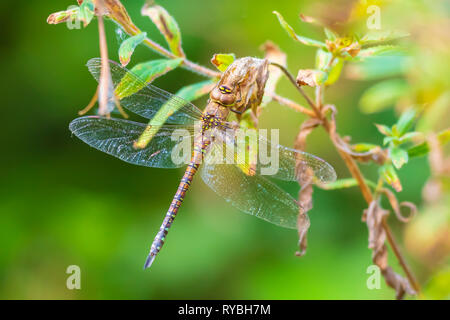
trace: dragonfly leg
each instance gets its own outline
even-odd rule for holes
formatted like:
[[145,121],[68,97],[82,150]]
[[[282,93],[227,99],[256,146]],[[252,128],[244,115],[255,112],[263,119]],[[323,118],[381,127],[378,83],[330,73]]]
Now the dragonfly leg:
[[[98,86],[94,95],[91,99],[87,106],[83,109],[78,112],[79,115],[83,115],[90,111],[94,106],[96,103],[98,99],[98,97],[99,87]],[[117,108],[120,113],[124,118],[128,118],[128,115],[124,110],[120,104],[120,103],[117,97],[114,97],[114,102]],[[109,117],[109,115],[106,116]]]
[[118,98],[116,97],[114,97],[114,101],[117,108],[121,115],[126,119],[128,118],[128,115],[124,110],[120,104],[120,102]]
[[98,86],[94,95],[91,99],[87,106],[83,109],[78,112],[79,115],[83,115],[85,114],[93,108],[98,99],[98,93],[99,89]]

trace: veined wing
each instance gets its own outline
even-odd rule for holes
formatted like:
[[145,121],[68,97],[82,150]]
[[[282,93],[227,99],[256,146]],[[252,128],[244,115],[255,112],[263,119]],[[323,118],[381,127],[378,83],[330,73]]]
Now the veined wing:
[[[219,195],[223,197],[235,207],[246,213],[250,214],[274,224],[282,227],[295,229],[297,224],[297,217],[299,212],[299,208],[294,198],[264,177],[259,175],[247,175],[238,166],[227,164],[221,164],[210,161],[206,158],[200,169],[200,173],[202,178],[207,185]],[[221,150],[213,150],[221,144],[216,142],[212,144],[209,152],[221,153]]]
[[324,160],[311,154],[279,145],[270,141],[262,131],[248,130],[230,130],[222,131],[216,130],[217,139],[223,139],[226,159],[234,159],[236,165],[244,172],[249,175],[257,174],[270,176],[277,179],[291,181],[307,181],[310,176],[315,182],[322,183],[328,183],[336,180],[336,173],[333,167]]
[[[112,80],[116,96],[118,97],[121,105],[136,114],[148,119],[152,119],[160,110],[168,116],[166,123],[177,124],[192,124],[201,118],[201,111],[191,103],[181,98],[167,92],[143,81],[137,76],[125,68],[113,61],[109,61]],[[88,61],[87,66],[90,72],[97,81],[99,82],[101,66],[101,58],[94,58]]]
[[[174,148],[193,143],[193,127],[189,125],[163,125],[151,127],[145,124],[126,120],[107,118],[96,116],[86,116],[75,119],[70,123],[69,128],[73,134],[89,145],[99,150],[116,157],[126,162],[137,165],[162,168],[173,168],[180,167],[186,164],[186,160],[173,154]],[[133,147],[134,142],[139,138],[144,131],[154,136],[144,149],[137,149]],[[177,139],[173,139],[175,131]],[[190,158],[190,154],[186,153],[186,156]]]

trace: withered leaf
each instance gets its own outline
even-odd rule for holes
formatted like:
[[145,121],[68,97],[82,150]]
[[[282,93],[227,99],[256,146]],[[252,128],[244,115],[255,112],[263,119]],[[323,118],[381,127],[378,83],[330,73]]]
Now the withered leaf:
[[364,210],[363,219],[367,225],[369,233],[369,247],[372,251],[372,261],[380,268],[381,272],[385,279],[387,285],[396,290],[396,295],[397,299],[402,299],[405,293],[414,295],[415,293],[407,279],[394,272],[388,264],[388,252],[385,244],[386,238],[386,233],[383,227],[383,221],[390,212],[380,207],[377,200],[375,200],[370,203],[368,209]]
[[[307,232],[310,226],[310,221],[307,213],[313,206],[312,200],[313,188],[313,174],[310,168],[303,165],[303,162],[299,161],[296,164],[296,174],[298,178],[298,182],[301,187],[298,197],[299,208],[299,212],[297,225],[299,238],[299,249],[296,253],[297,256],[302,256],[306,253],[307,245]],[[306,139],[313,129],[320,125],[321,121],[316,118],[311,118],[303,122],[301,126],[295,142],[294,148],[298,150],[304,150],[306,146]]]
[[298,71],[297,80],[296,78],[298,86],[305,86],[315,87],[320,85],[323,84],[327,77],[327,74],[324,72],[319,70],[309,69],[302,69]]

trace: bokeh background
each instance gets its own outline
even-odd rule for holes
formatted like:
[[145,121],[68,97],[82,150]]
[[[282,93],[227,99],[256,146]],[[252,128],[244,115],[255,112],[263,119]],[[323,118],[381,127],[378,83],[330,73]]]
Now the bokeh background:
[[[76,1],[1,1],[1,36],[0,49],[2,97],[0,206],[0,298],[9,299],[345,299],[392,299],[395,293],[382,282],[380,290],[369,290],[366,285],[368,267],[372,264],[366,225],[361,222],[361,214],[366,205],[357,189],[330,191],[315,189],[307,253],[302,259],[295,256],[298,238],[296,231],[283,229],[239,212],[216,195],[199,179],[195,179],[162,251],[149,271],[142,268],[150,245],[177,188],[182,171],[148,168],[133,166],[91,148],[71,135],[67,125],[89,101],[97,85],[84,66],[88,59],[99,56],[97,25],[96,20],[85,29],[71,31],[63,24],[55,26],[46,24],[46,16],[76,3]],[[238,56],[261,56],[260,45],[270,39],[287,53],[289,70],[313,67],[315,50],[296,43],[282,30],[272,11],[277,10],[302,34],[323,40],[322,29],[300,22],[299,12],[312,15],[318,12],[311,1],[263,1],[251,0],[203,1],[166,0],[160,2],[176,19],[182,31],[184,51],[191,60],[212,67],[209,61],[213,54],[233,52]],[[344,77],[327,91],[326,101],[339,106],[338,127],[342,135],[351,135],[353,140],[379,144],[383,140],[373,123],[393,124],[398,117],[393,107],[371,115],[361,113],[358,106],[361,93],[375,81],[355,81]],[[261,127],[280,128],[282,144],[291,146],[304,116],[275,103],[270,103],[261,116]],[[420,158],[410,162],[399,174],[405,188],[398,196],[400,200],[414,201],[422,210],[422,189],[430,174],[427,158]],[[431,268],[410,249],[404,247],[405,227],[391,216],[390,222],[408,260],[424,287],[429,286],[445,267]],[[325,159],[334,166],[340,178],[350,176],[323,130],[318,130],[309,137],[307,150]],[[178,69],[156,80],[155,85],[172,92],[203,78],[182,69]],[[149,19],[140,15],[141,1],[123,0],[124,4],[135,23],[162,45],[164,40]],[[419,10],[409,18],[406,11],[397,16],[381,16],[384,28],[401,20],[418,25],[422,17],[449,14],[425,5],[428,11]],[[66,269],[70,264],[81,267],[81,290],[68,290]],[[115,26],[107,22],[109,56],[118,61]],[[130,65],[160,57],[143,46],[138,46]],[[301,102],[301,98],[285,78],[277,85],[279,93]],[[437,284],[438,298],[448,298],[448,275]],[[298,192],[298,186],[294,183],[281,185],[293,195]],[[363,170],[370,177],[376,177],[376,167],[364,165]],[[394,269],[401,272],[392,255],[389,260]],[[448,47],[444,47],[444,56],[448,61]],[[333,1],[321,1],[327,8]],[[196,105],[203,107],[204,100],[198,100]]]

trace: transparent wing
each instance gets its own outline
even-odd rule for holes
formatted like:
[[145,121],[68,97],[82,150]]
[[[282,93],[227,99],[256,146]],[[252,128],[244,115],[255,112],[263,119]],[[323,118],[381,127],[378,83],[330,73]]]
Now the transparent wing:
[[[119,98],[121,106],[145,118],[150,119],[154,118],[157,113],[161,112],[168,116],[163,118],[166,123],[177,124],[191,124],[195,121],[201,119],[201,111],[195,106],[189,102],[143,81],[137,76],[125,68],[122,67],[114,61],[110,61],[110,67],[113,84],[116,96]],[[90,72],[97,81],[99,82],[101,66],[101,58],[94,58],[88,61],[87,66]]]
[[[70,123],[69,128],[73,134],[89,145],[108,154],[112,155],[126,162],[137,165],[162,168],[173,168],[180,167],[186,164],[190,157],[190,152],[187,150],[184,157],[173,153],[174,148],[178,148],[192,145],[193,139],[193,127],[184,125],[165,125],[150,127],[144,124],[126,120],[100,117],[98,116],[86,116],[75,119]],[[144,149],[136,149],[133,145],[135,141],[144,133],[154,136]]]
[[291,181],[306,181],[312,178],[314,182],[324,183],[328,183],[336,180],[336,173],[333,167],[328,163],[320,158],[308,153],[285,147],[270,141],[264,131],[244,130],[231,130],[221,131],[217,130],[214,134],[217,140],[221,140],[225,144],[224,151],[227,160],[232,159],[241,170],[249,175],[257,174],[270,176],[277,179]]
[[[207,185],[219,195],[224,198],[234,206],[244,212],[250,214],[274,224],[282,227],[295,229],[297,224],[297,216],[299,212],[299,208],[294,198],[270,181],[259,175],[247,175],[238,166],[226,164],[215,163],[207,156],[201,166],[200,173],[202,178]],[[213,143],[208,153],[220,154],[223,150],[213,150],[222,148],[220,142]]]

